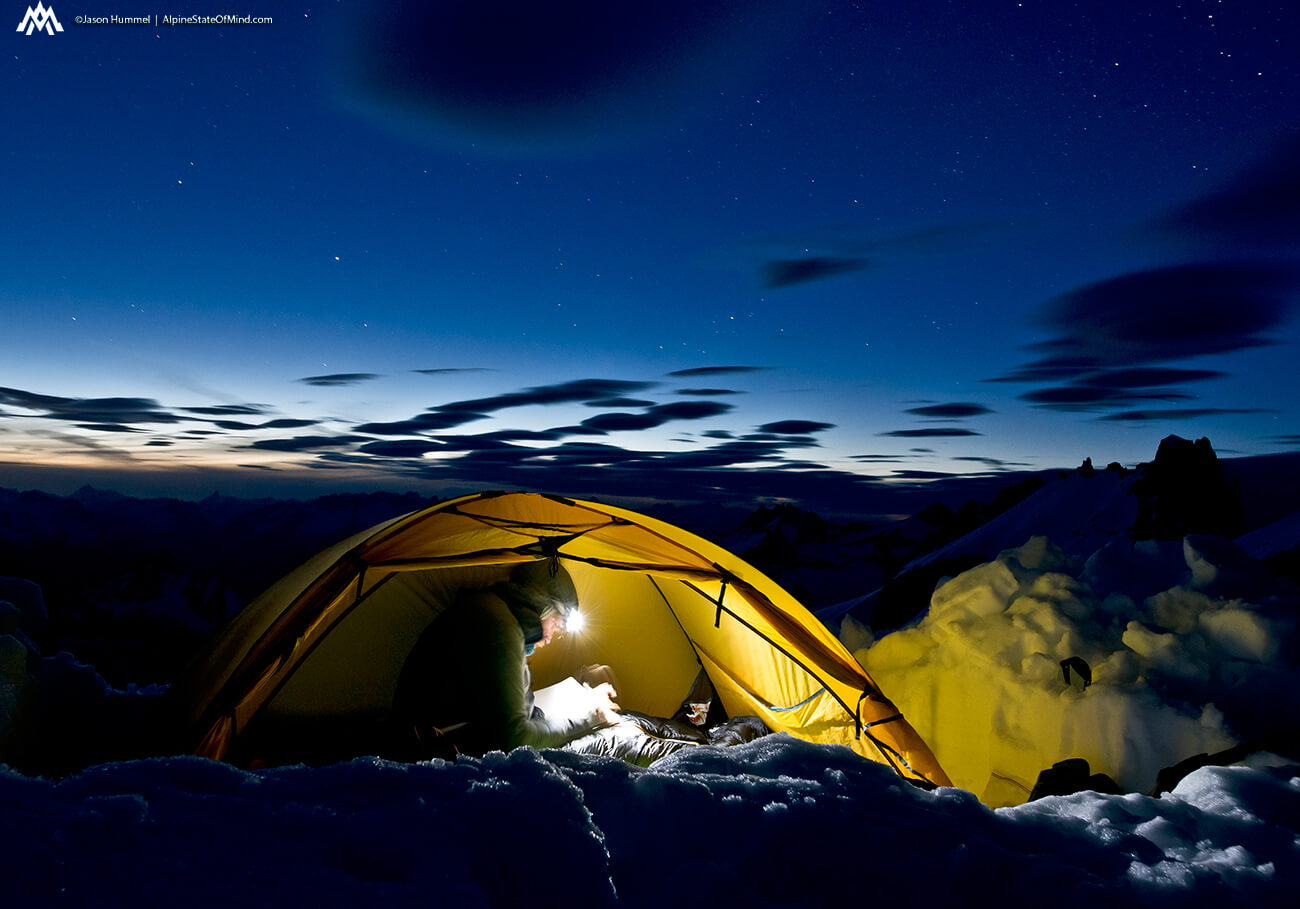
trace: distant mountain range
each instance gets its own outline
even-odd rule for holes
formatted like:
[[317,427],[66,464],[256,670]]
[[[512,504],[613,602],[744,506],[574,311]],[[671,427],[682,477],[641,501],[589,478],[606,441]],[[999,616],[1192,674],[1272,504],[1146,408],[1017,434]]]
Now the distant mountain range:
[[[1083,558],[1107,542],[1180,538],[1187,533],[1208,533],[1232,539],[1278,572],[1295,578],[1300,570],[1300,454],[1219,461],[1207,439],[1192,442],[1171,436],[1162,443],[1154,460],[1129,471],[1115,464],[1099,471],[1088,461],[1075,470],[1007,475],[997,488],[983,478],[970,482],[971,497],[956,506],[960,485],[946,484],[944,498],[901,521],[831,521],[788,504],[760,509],[667,505],[639,509],[718,543],[753,563],[834,626],[845,613],[880,630],[899,626],[925,607],[938,581],[1043,534],[1069,554]],[[135,498],[85,487],[70,497],[0,489],[0,576],[30,579],[41,586],[49,617],[36,642],[45,654],[68,649],[116,686],[168,681],[200,643],[264,588],[308,557],[356,531],[435,502],[412,493],[337,494],[306,501],[212,497],[195,502]]]

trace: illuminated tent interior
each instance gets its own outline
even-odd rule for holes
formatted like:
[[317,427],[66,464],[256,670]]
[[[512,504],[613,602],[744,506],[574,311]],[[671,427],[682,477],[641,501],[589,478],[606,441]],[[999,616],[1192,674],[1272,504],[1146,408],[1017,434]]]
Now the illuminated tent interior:
[[950,784],[926,744],[834,635],[781,587],[726,550],[666,523],[616,507],[531,493],[484,493],[450,500],[376,526],[323,551],[275,584],[243,610],[168,692],[184,735],[183,750],[238,763],[305,760],[311,734],[342,740],[389,715],[399,670],[420,635],[459,589],[495,584],[517,563],[558,556],[576,583],[584,631],[560,636],[531,660],[534,687],[548,686],[588,663],[606,663],[617,672],[621,707],[656,716],[672,716],[704,668],[728,716],[757,715],[771,728],[812,742],[842,744],[920,784]]

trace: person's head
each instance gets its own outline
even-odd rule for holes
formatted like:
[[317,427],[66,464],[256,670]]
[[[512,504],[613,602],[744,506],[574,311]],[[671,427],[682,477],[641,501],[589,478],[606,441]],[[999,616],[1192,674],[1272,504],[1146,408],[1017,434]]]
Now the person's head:
[[567,616],[577,609],[578,601],[576,589],[568,572],[556,559],[544,559],[539,561],[524,563],[513,569],[504,589],[508,596],[523,604],[536,614],[541,624],[541,636],[529,642],[533,648],[543,646],[564,629]]

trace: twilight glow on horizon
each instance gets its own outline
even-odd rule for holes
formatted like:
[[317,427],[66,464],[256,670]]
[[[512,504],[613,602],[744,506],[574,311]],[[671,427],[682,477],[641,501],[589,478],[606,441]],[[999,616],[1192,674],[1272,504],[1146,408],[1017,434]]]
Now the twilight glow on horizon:
[[0,283],[0,486],[66,492],[88,482],[137,494],[305,495],[368,487],[446,493],[507,486],[582,496],[866,506],[872,489],[953,475],[1149,460],[1164,435],[1209,436],[1222,456],[1274,454],[1300,448],[1295,366],[1300,288],[1300,11],[1282,3],[1150,2],[1111,4],[880,2],[693,4],[674,0],[640,8],[583,0],[544,4],[457,0],[439,3],[279,4],[247,10],[269,24],[84,24],[109,9],[57,2],[61,33],[15,31],[28,4],[10,6],[3,71],[10,103],[0,224],[8,266]]

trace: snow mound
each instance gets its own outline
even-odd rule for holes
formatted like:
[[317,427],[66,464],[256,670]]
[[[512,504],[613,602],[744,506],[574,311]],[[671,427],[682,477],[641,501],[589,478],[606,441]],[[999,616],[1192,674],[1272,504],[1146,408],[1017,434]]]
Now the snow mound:
[[1274,767],[1205,767],[1191,773],[1170,793],[1160,800],[1137,795],[1105,796],[1092,792],[1043,799],[998,812],[1000,816],[1028,825],[1038,818],[1075,832],[1098,846],[1113,846],[1133,857],[1124,874],[1137,892],[1158,903],[1178,893],[1199,893],[1198,903],[1209,904],[1217,899],[1268,904],[1293,897],[1295,883],[1283,857],[1300,847],[1295,828],[1300,818],[1300,781],[1294,777],[1295,767],[1282,765]]
[[1179,542],[1109,543],[1082,564],[1040,536],[942,584],[933,595],[928,613],[911,627],[886,635],[856,656],[929,743],[952,780],[995,806],[1023,803],[1041,770],[1067,758],[1080,757],[1130,791],[1150,791],[1159,770],[1194,755],[1221,751],[1238,744],[1265,744],[1291,731],[1300,707],[1296,593],[1232,544],[1216,537],[1190,536]]
[[971,893],[995,893],[1008,903],[1062,906],[1198,906],[1222,898],[1262,906],[1288,906],[1300,864],[1294,824],[1300,807],[1300,767],[1205,769],[1190,775],[1170,797],[1073,795],[994,812],[961,789],[919,790],[843,747],[815,745],[777,734],[734,749],[705,747],[681,753],[646,770],[607,758],[534,750],[408,765],[364,758],[331,767],[245,771],[191,756],[100,765],[57,783],[0,769],[0,795],[8,822],[0,828],[7,905],[257,906],[663,906],[665,897],[706,905],[813,907],[904,899],[923,905],[969,904]]
[[254,773],[198,758],[168,758],[97,766],[57,784],[4,772],[0,779],[10,821],[5,826],[6,904],[16,906],[105,904],[141,906],[271,906],[446,905],[472,907],[527,904],[546,879],[527,851],[542,846],[559,854],[572,879],[564,889],[577,905],[609,906],[613,899],[605,847],[574,785],[532,750],[456,764],[401,765],[372,760],[312,770],[293,768]]
[[0,577],[0,762],[31,772],[68,773],[93,763],[150,753],[160,728],[153,711],[164,689],[159,686],[112,688],[94,667],[80,661],[66,650],[45,657],[32,638],[44,628],[46,610],[40,588],[28,581]]
[[1245,552],[1254,558],[1262,561],[1289,553],[1300,551],[1300,512],[1296,512],[1239,537],[1235,541]]

